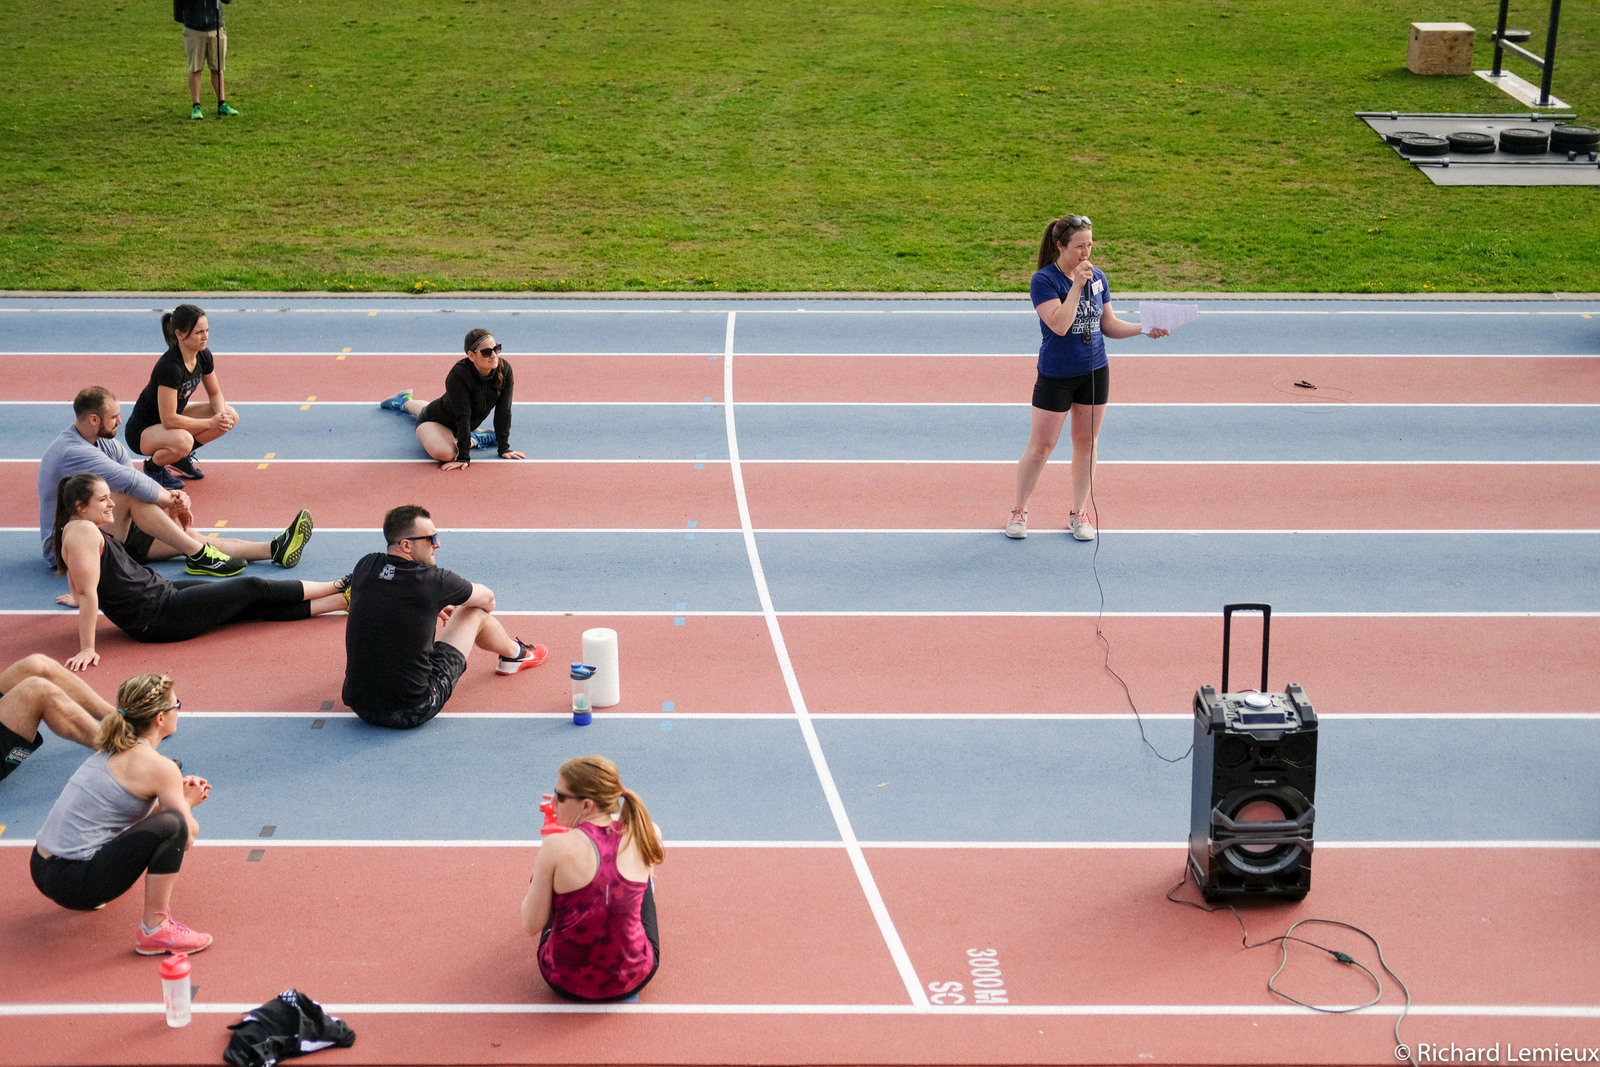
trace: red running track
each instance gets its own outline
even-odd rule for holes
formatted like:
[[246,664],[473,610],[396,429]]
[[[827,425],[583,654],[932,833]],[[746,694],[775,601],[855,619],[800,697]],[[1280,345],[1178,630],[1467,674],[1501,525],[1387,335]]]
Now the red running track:
[[[1124,714],[1129,708],[1121,686],[1105,672],[1093,616],[789,616],[779,616],[785,642],[809,710],[817,714]],[[1274,622],[1270,682],[1276,689],[1293,680],[1305,686],[1319,713],[1500,714],[1593,712],[1600,687],[1600,617],[1300,617],[1280,615]],[[681,626],[671,616],[505,615],[512,633],[548,644],[553,665],[566,662],[580,650],[582,630],[600,625],[617,630],[624,674],[623,701],[609,713],[662,714],[662,702],[673,701],[675,714],[722,713],[791,714],[791,705],[764,621],[758,616],[685,616]],[[206,635],[203,645],[137,645],[102,619],[96,640],[103,662],[85,675],[108,698],[124,678],[149,671],[170,673],[182,683],[186,707],[225,711],[320,711],[329,700],[338,711],[344,664],[343,615],[300,622],[241,624]],[[1215,617],[1112,616],[1102,623],[1113,649],[1112,666],[1129,682],[1142,713],[1187,714],[1199,684],[1220,684],[1220,625]],[[563,670],[544,668],[509,678],[495,675],[489,653],[475,652],[448,711],[561,714],[570,709],[570,685]],[[73,614],[9,616],[0,632],[0,663],[40,651],[62,660],[77,650]],[[1236,690],[1259,682],[1259,617],[1239,617],[1231,682]],[[1008,700],[997,705],[991,679],[972,664],[1006,662]]]
[[[1600,403],[1600,357],[1226,356],[1147,355],[1113,352],[1114,403]],[[1035,370],[1036,356],[806,355],[735,354],[735,399],[742,403],[1028,403]],[[217,374],[229,401],[378,401],[407,387],[426,400],[441,393],[446,372],[458,356],[399,354],[234,354],[217,352]],[[707,355],[531,355],[506,352],[518,372],[520,402],[701,402],[707,395],[723,401],[723,362]],[[69,402],[78,389],[91,384],[106,385],[129,406],[145,385],[158,353],[116,355],[62,354],[45,357],[48,373],[8,384],[9,399]],[[1296,388],[1297,381],[1311,381],[1317,390]]]
[[[1101,526],[1110,535],[1119,530],[1180,529],[1480,529],[1488,512],[1520,530],[1600,528],[1600,501],[1593,464],[1248,464],[1190,465],[1105,463],[1097,467],[1095,492]],[[593,463],[481,463],[464,472],[438,472],[421,460],[384,466],[415,492],[426,487],[428,505],[445,528],[681,529],[692,520],[703,530],[738,528],[738,513],[728,463]],[[741,465],[753,524],[758,529],[1002,529],[1012,497],[1015,466],[1010,463],[747,463]],[[265,465],[210,461],[206,480],[186,486],[195,503],[197,526],[208,532],[219,520],[236,529],[281,528],[303,502],[324,528],[378,528],[384,504],[370,500],[374,465],[274,462]],[[0,463],[0,526],[37,527],[37,463]],[[1031,506],[1030,527],[1038,535],[1064,530],[1070,499],[1070,467],[1061,461],[1047,466]]]
[[[1399,992],[1386,980],[1385,1015],[1280,1014],[1265,982],[1279,961],[1276,947],[1242,950],[1235,920],[1169,904],[1162,896],[1181,872],[1182,850],[868,849],[866,855],[920,981],[972,993],[969,953],[993,951],[1009,1010],[1067,1005],[1078,1015],[1008,1014],[967,1004],[962,1015],[904,1014],[909,1001],[841,849],[672,848],[658,884],[664,966],[640,1004],[600,1015],[565,1011],[540,981],[515,913],[531,862],[531,848],[397,848],[266,846],[255,863],[247,846],[199,847],[185,873],[212,891],[176,900],[182,917],[219,938],[194,964],[201,1011],[188,1029],[170,1033],[158,1014],[156,963],[131,953],[135,894],[94,913],[66,913],[42,900],[5,849],[0,939],[24,966],[0,970],[0,1001],[11,1005],[148,1003],[140,1015],[0,1016],[7,1064],[216,1062],[234,1012],[293,985],[344,1015],[359,1035],[354,1049],[317,1054],[322,1063],[896,1063],[911,1058],[928,1063],[1390,1063]],[[1600,850],[1332,850],[1320,854],[1315,902],[1241,909],[1255,941],[1308,916],[1345,920],[1372,932],[1420,1007],[1455,1013],[1412,1016],[1402,1034],[1413,1042],[1581,1047],[1600,1044],[1592,959],[1600,922],[1587,900],[1563,889],[1600,878]],[[1360,973],[1297,945],[1281,986],[1313,1004],[1356,1004],[1372,994]],[[1365,939],[1328,927],[1302,927],[1298,933],[1378,968]],[[1083,1014],[1117,1005],[1230,1006],[1237,1014]],[[382,1005],[527,1005],[522,1013],[404,1014]],[[1556,1017],[1476,1017],[1472,1004],[1557,1009]],[[427,871],[427,901],[395,901],[388,887],[413,884]],[[795,908],[795,885],[827,907]],[[847,1011],[795,1014],[806,1006],[844,1006]],[[652,1014],[674,1006],[697,1006],[688,1014]],[[263,899],[286,905],[263,915]]]

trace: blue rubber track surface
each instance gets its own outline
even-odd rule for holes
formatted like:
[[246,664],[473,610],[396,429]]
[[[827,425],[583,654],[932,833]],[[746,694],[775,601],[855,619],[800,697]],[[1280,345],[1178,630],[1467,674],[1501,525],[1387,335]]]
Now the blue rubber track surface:
[[[533,840],[541,821],[536,808],[560,761],[600,749],[629,769],[629,786],[650,799],[652,816],[681,840],[839,841],[796,721],[785,714],[766,719],[610,719],[598,712],[593,725],[579,730],[563,719],[438,718],[418,732],[383,731],[346,716],[188,717],[162,750],[217,784],[201,815],[207,839],[256,838],[270,825],[276,838],[323,840]],[[816,729],[857,835],[864,841],[1178,842],[1186,835],[1191,766],[1162,762],[1140,745],[1129,721],[1119,720],[815,720]],[[1320,729],[1317,792],[1317,841],[1586,840],[1600,839],[1600,811],[1586,801],[1600,757],[1600,724],[1594,720],[1516,719],[1324,719]],[[84,752],[53,737],[26,764],[27,789],[7,790],[7,818],[16,837],[32,837]],[[1181,756],[1193,735],[1188,719],[1146,720],[1150,741],[1169,758]],[[975,769],[1005,767],[1005,802],[974,784]],[[717,769],[684,788],[683,768]],[[469,797],[499,797],[494,805],[454,800]]]
[[[1267,602],[1280,611],[1319,613],[1418,612],[1591,612],[1600,599],[1600,532],[1496,532],[1105,532],[1098,562],[1091,543],[1079,543],[1063,533],[1012,543],[997,532],[770,532],[755,535],[775,609],[780,612],[1094,612],[1101,606],[1092,567],[1097,565],[1107,604],[1120,613],[1210,613],[1226,602]],[[591,613],[646,611],[747,612],[760,611],[742,536],[734,532],[456,532],[443,530],[439,565],[492,584],[501,611],[565,611]],[[0,590],[0,609],[46,611],[66,585],[43,564],[36,530],[0,532],[0,565],[10,577]],[[332,580],[348,572],[361,555],[383,548],[376,532],[318,531],[293,572],[258,562],[248,569],[254,576]],[[183,577],[181,562],[161,561],[153,569],[175,580]],[[228,529],[232,535],[263,541],[279,531]],[[68,628],[71,610],[59,609]]]
[[[218,357],[247,352],[315,352],[458,353],[468,328],[489,327],[513,358],[516,353],[723,352],[727,311],[737,312],[736,352],[874,353],[1031,353],[1037,350],[1039,327],[1025,295],[1012,301],[906,300],[554,300],[396,298],[324,299],[253,297],[203,299]],[[1494,301],[1428,302],[1424,301],[1204,301],[1201,319],[1166,341],[1160,354],[1231,354],[1590,355],[1600,348],[1600,320],[1583,319],[1595,306],[1580,302]],[[163,350],[159,314],[173,305],[153,297],[115,298],[13,297],[0,299],[0,325],[13,352],[114,352]],[[1111,294],[1118,315],[1136,319],[1138,301]]]
[[[1100,436],[1100,460],[1156,462],[1509,462],[1600,461],[1600,405],[1118,405],[1111,407]],[[1029,405],[801,405],[735,404],[740,458],[755,461],[1014,461],[1027,442]],[[512,444],[533,460],[721,460],[729,457],[722,403],[514,405]],[[303,411],[298,404],[239,403],[239,428],[206,447],[205,459],[249,460],[273,454],[275,459],[423,460],[413,420],[372,404],[318,403]],[[0,459],[36,460],[72,419],[70,404],[14,405],[0,429]]]

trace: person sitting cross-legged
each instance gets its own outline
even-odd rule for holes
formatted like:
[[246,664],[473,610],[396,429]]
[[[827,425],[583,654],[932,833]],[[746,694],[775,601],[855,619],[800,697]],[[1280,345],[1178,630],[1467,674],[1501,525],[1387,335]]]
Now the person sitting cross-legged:
[[468,655],[475,646],[498,654],[497,673],[509,675],[545,662],[547,647],[511,637],[495,614],[495,595],[487,586],[472,582],[435,564],[440,537],[427,509],[408,504],[389,511],[382,527],[388,551],[364,556],[341,583],[350,606],[345,635],[347,662],[341,699],[369,725],[408,730],[423,725],[441,711],[466,667]]

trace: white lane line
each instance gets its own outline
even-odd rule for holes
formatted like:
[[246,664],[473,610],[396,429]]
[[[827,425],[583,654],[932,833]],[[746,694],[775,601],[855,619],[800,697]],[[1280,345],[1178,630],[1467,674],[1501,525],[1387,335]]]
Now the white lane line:
[[[992,712],[835,712],[809,714],[812,720],[853,721],[941,722],[946,721],[1050,722],[1126,722],[1127,712]],[[1321,718],[1342,720],[1459,721],[1499,720],[1512,715],[1519,721],[1583,721],[1600,719],[1600,712],[1509,711],[1502,708],[1490,707],[1474,712],[1320,712]],[[792,710],[765,712],[679,712],[675,711],[615,712],[605,708],[606,719],[647,721],[670,720],[738,720],[788,722],[794,718]],[[185,719],[296,719],[357,718],[352,711],[283,711],[249,710],[218,711],[190,709]],[[486,720],[563,720],[568,712],[475,712],[447,711],[435,716],[439,719]],[[1145,712],[1141,717],[1146,720],[1190,721],[1192,714],[1173,712]]]
[[819,781],[852,865],[885,944],[914,1006],[925,1010],[929,1005],[927,995],[895,926],[855,836],[854,830],[823,752],[801,690],[774,607],[757,546],[740,466],[733,384],[733,363],[736,311],[727,312],[723,374],[725,418],[730,468],[746,550],[761,606],[789,697]]
[[[942,619],[1035,618],[1056,619],[1101,617],[1098,611],[898,611],[788,610],[774,612],[780,618],[923,618]],[[1586,619],[1600,617],[1600,611],[1404,612],[1307,612],[1275,611],[1276,616],[1285,618],[1334,619],[1441,619],[1565,618]],[[496,610],[496,615],[538,617],[581,616],[586,617],[710,617],[761,618],[766,614],[760,610],[738,611],[694,611],[567,608],[542,610]],[[1217,611],[1108,611],[1103,613],[1104,618],[1144,619],[1216,618]],[[0,615],[68,617],[70,609],[0,609]]]
[[[548,1003],[322,1003],[323,1010],[338,1016],[391,1015],[560,1015],[577,1014],[743,1016],[924,1016],[1117,1017],[1226,1017],[1313,1016],[1315,1010],[1292,1005],[1235,1004],[912,1005],[895,1004],[733,1004],[644,1002],[616,1004]],[[1600,1005],[1419,1005],[1406,1009],[1409,1016],[1487,1018],[1600,1019]],[[0,1017],[78,1016],[163,1014],[161,1002],[74,1003],[0,1004]],[[260,1007],[257,1002],[196,1003],[191,1008],[196,1015],[236,1016]],[[1366,1015],[1395,1016],[1403,1010],[1400,1005],[1379,1004],[1363,1010]]]
[[[1214,528],[1155,528],[1121,529],[1107,525],[1100,528],[1126,536],[1352,536],[1369,537],[1378,535],[1503,537],[1508,534],[1585,536],[1600,533],[1600,528],[1449,528]],[[1000,532],[991,526],[939,528],[926,527],[896,528],[800,527],[751,528],[753,533],[766,535],[789,534],[840,536],[884,535],[902,537],[917,535],[959,536],[985,535]],[[498,534],[624,534],[679,535],[688,532],[685,527],[620,527],[496,528],[452,527],[440,534],[469,535]],[[278,533],[282,527],[235,526],[197,529],[198,534],[225,532],[229,534]],[[317,533],[366,534],[374,532],[369,528],[317,527]],[[737,528],[695,527],[694,534],[738,535],[744,532]],[[0,527],[0,534],[39,533],[36,526]]]
[[[1141,350],[1117,351],[1118,360],[1163,359],[1316,359],[1320,360],[1491,359],[1495,360],[1546,359],[1600,359],[1600,355],[1589,353],[1424,353],[1408,352],[1362,353],[1338,352],[1189,352]],[[752,359],[779,358],[989,359],[1036,360],[1037,350],[1024,350],[1015,352],[787,351],[740,352],[735,354]],[[317,358],[342,356],[368,358],[455,358],[457,352],[390,351],[338,352],[331,350],[287,351],[248,350],[227,352],[227,358]],[[701,361],[720,353],[716,349],[686,351],[524,351],[516,354],[524,357],[628,358],[693,358]],[[126,351],[103,351],[63,353],[57,350],[9,350],[0,345],[0,357],[42,355],[78,357],[152,357],[150,350]]]
[[[1226,466],[1232,468],[1261,467],[1527,467],[1592,466],[1600,464],[1600,459],[1490,460],[1450,460],[1444,459],[1398,460],[1363,459],[1331,460],[1300,459],[1272,460],[1099,459],[1097,466],[1154,467]],[[742,465],[761,466],[851,465],[856,466],[910,465],[933,466],[1016,466],[1016,459],[938,459],[888,458],[806,459],[786,458],[782,459],[742,459]],[[682,456],[677,458],[593,458],[547,459],[531,457],[523,464],[564,466],[618,464],[633,466],[649,464],[676,465],[699,463],[725,464],[727,459]],[[409,458],[384,459],[338,458],[278,458],[269,461],[275,465],[312,464],[377,464],[436,465],[434,461]],[[261,464],[262,458],[232,459],[208,456],[206,465],[229,464]],[[39,464],[38,457],[0,457],[0,464]],[[1071,459],[1051,459],[1050,465],[1069,466]]]
[[[255,837],[239,839],[198,839],[193,848],[250,848],[289,847],[300,848],[521,849],[538,847],[541,839],[304,839]],[[906,841],[858,841],[855,848],[881,850],[1149,851],[1171,850],[1182,854],[1187,848],[1187,841]],[[1600,840],[1463,840],[1316,841],[1317,849],[1374,850],[1416,849],[1421,850],[1600,850]],[[753,849],[842,850],[852,847],[841,841],[777,840],[668,840],[663,844],[678,849],[723,849],[740,851]],[[34,838],[0,838],[0,848],[33,848]]]
[[[603,315],[662,315],[693,316],[743,313],[747,315],[872,316],[993,316],[1028,317],[1035,314],[1026,297],[1018,296],[1015,303],[997,307],[959,308],[827,306],[821,307],[630,307],[611,304],[599,307],[503,307],[474,303],[469,296],[460,303],[472,303],[471,313],[518,316]],[[1350,316],[1389,317],[1587,317],[1600,307],[1598,302],[1586,312],[1581,305],[1568,309],[1526,308],[1494,308],[1475,311],[1458,307],[1436,310],[1416,308],[1202,308],[1201,319],[1214,316]],[[424,315],[458,313],[458,306],[373,306],[377,301],[357,307],[284,306],[281,300],[270,305],[210,306],[208,314],[253,314],[368,315],[374,309],[382,315]],[[19,306],[0,304],[0,314],[109,314],[146,316],[160,310],[143,304],[124,307]],[[873,298],[873,304],[914,304],[929,299],[927,298]],[[805,298],[775,298],[787,303],[828,304],[832,298],[823,295],[813,300]],[[689,297],[696,302],[716,303],[718,297]],[[1546,303],[1554,301],[1530,300],[1526,303]]]
[[[1126,401],[1119,404],[1122,409],[1153,408],[1237,409],[1326,408],[1391,410],[1406,408],[1489,409],[1543,407],[1559,409],[1600,407],[1598,403],[1533,401],[1493,402],[1360,402],[1345,400],[1318,400],[1313,394],[1302,397],[1288,397],[1280,401]],[[987,408],[1024,409],[1029,404],[1016,401],[931,400],[877,401],[857,400],[744,401],[744,408],[926,408],[941,407],[971,409]],[[641,400],[523,401],[515,406],[547,408],[587,408],[646,407],[697,409],[720,406],[718,401],[684,399],[679,401]],[[235,407],[318,408],[347,407],[364,410],[372,406],[369,401],[315,400],[242,400]],[[7,407],[68,407],[66,400],[3,400]]]
[[[1314,1016],[1315,1010],[1294,1005],[668,1005],[653,1000],[629,1005],[583,1005],[579,1003],[443,1003],[439,1005],[404,1005],[400,1003],[322,1003],[323,1011],[338,1016],[582,1016],[806,1016],[1081,1016],[1196,1016]],[[1406,1014],[1418,1016],[1512,1019],[1600,1019],[1600,1005],[1411,1005]],[[35,1005],[0,1005],[0,1017],[75,1016],[160,1016],[163,1010],[161,1001],[113,1001],[109,1003],[39,1003]],[[262,1006],[252,1000],[235,1003],[196,1003],[192,1009],[197,1016],[237,1016]],[[1362,1011],[1371,1016],[1398,1016],[1402,1010],[1399,1005],[1375,1005]]]

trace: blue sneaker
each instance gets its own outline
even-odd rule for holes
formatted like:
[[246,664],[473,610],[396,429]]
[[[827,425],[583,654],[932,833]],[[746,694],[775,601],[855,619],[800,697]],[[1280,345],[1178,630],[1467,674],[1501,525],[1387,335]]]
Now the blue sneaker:
[[380,402],[380,408],[398,411],[404,411],[405,404],[413,399],[413,391],[408,389],[402,391],[391,397]]
[[169,465],[169,470],[176,473],[180,477],[186,480],[202,480],[205,476],[203,471],[194,460],[193,451],[191,453],[173,464]]
[[184,488],[183,480],[169,471],[166,467],[154,464],[152,460],[147,459],[142,466],[143,473],[154,480],[164,488],[170,491],[178,491]]
[[492,430],[475,430],[470,435],[471,447],[475,449],[486,450],[497,448],[497,434]]

